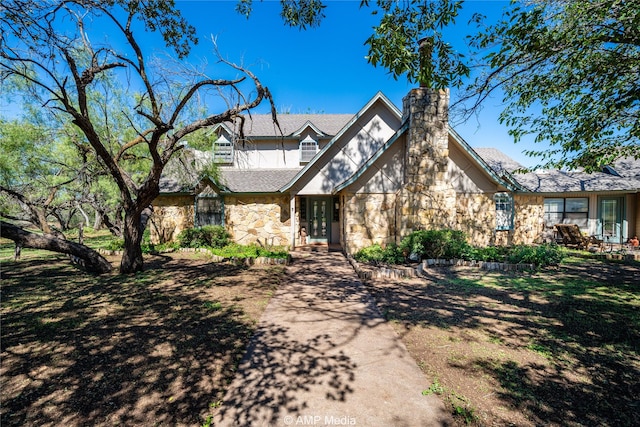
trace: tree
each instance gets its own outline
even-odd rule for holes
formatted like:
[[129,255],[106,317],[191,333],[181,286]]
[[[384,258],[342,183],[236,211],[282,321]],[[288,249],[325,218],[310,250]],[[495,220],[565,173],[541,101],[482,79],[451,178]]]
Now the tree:
[[[14,79],[26,85],[29,91],[22,94],[38,100],[62,120],[75,126],[82,138],[79,143],[95,153],[98,161],[116,184],[124,213],[123,230],[125,246],[120,268],[122,274],[143,270],[141,219],[144,212],[159,193],[159,181],[164,167],[184,146],[179,142],[196,131],[234,118],[261,103],[265,98],[271,101],[270,92],[251,71],[219,58],[237,76],[214,79],[202,73],[177,73],[159,60],[146,57],[139,40],[143,29],[159,34],[180,60],[187,56],[191,46],[197,42],[194,28],[189,25],[175,8],[172,0],[135,1],[131,0],[65,0],[34,2],[19,0],[3,1],[0,17],[2,36],[0,43],[0,76],[3,80]],[[129,101],[114,118],[111,111],[97,112],[92,103],[98,92],[106,100],[110,93],[102,91],[101,80],[115,78],[128,89]],[[198,97],[219,93],[228,88],[231,97],[219,113],[196,117],[191,107]],[[89,28],[110,26],[112,44],[89,35]],[[251,84],[252,96],[242,96],[244,83]],[[127,122],[127,130],[115,125]]]
[[473,101],[472,107],[478,106],[489,94],[499,89],[503,90],[506,107],[499,118],[510,128],[510,133],[518,142],[524,135],[533,134],[536,141],[551,143],[552,150],[530,150],[528,154],[542,157],[546,167],[584,168],[586,172],[598,171],[623,156],[640,157],[640,1],[634,0],[574,1],[552,0],[512,7],[498,23],[488,26],[471,39],[472,45],[484,54],[483,72],[470,87],[466,98]]
[[44,249],[62,253],[69,254],[75,262],[79,263],[90,272],[101,274],[111,271],[111,264],[97,252],[83,245],[72,242],[49,235],[40,235],[23,230],[20,228],[0,220],[0,237],[6,238],[12,240],[16,243],[16,253],[17,257],[19,253],[19,248],[26,247],[38,249]]
[[[490,94],[503,93],[505,108],[500,117],[516,141],[529,134],[535,135],[535,141],[551,144],[552,150],[530,150],[528,154],[542,157],[546,167],[583,168],[587,171],[595,171],[623,156],[640,157],[640,0],[536,0],[510,3],[498,23],[485,25],[483,16],[475,13],[469,23],[480,28],[469,33],[470,60],[447,43],[444,31],[455,24],[464,1],[446,0],[361,0],[361,8],[381,17],[365,44],[369,47],[368,62],[385,67],[395,79],[404,75],[409,81],[435,88],[464,88],[463,95],[455,104],[463,110],[465,119],[479,110]],[[319,25],[325,13],[322,0],[307,0],[300,2],[282,1],[287,7],[282,15],[285,23],[304,29]],[[240,0],[238,11],[249,16],[252,0]],[[419,40],[426,41],[426,61],[420,61]],[[477,74],[472,81],[467,80],[473,69]]]

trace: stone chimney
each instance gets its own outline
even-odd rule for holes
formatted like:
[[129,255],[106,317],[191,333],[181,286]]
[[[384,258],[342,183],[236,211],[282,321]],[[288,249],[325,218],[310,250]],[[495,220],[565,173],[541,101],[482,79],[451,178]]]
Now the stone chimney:
[[[409,127],[406,135],[405,158],[405,183],[402,194],[401,221],[401,234],[406,235],[418,229],[445,228],[454,228],[456,218],[456,194],[449,177],[448,123],[449,89],[440,90],[427,87],[421,81],[421,87],[412,89],[403,100],[403,121],[409,120]],[[421,56],[420,63],[425,64],[431,60],[429,39],[421,41],[420,50]]]

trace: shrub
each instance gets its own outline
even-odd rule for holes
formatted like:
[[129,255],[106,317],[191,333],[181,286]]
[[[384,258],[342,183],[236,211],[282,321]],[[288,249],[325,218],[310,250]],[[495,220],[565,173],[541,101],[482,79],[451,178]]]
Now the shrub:
[[541,267],[559,264],[563,259],[565,255],[565,250],[561,247],[555,244],[545,244],[537,246],[518,245],[510,248],[507,260],[511,263],[518,263],[533,264],[539,267]]
[[478,247],[473,249],[473,254],[472,258],[479,261],[498,262],[504,262],[509,254],[509,248],[502,246],[488,246],[486,247]]
[[405,257],[402,251],[398,245],[391,243],[384,248],[379,244],[375,244],[357,251],[354,255],[354,259],[359,262],[368,262],[376,264],[382,263],[387,264],[401,264],[405,261]]
[[375,244],[368,247],[361,249],[354,254],[354,259],[359,262],[369,262],[378,263],[382,261],[383,257],[383,249],[380,244]]
[[388,264],[400,264],[404,263],[406,259],[401,249],[397,244],[391,243],[383,250],[382,255],[382,262]]
[[111,251],[120,251],[124,249],[124,239],[120,238],[114,238],[107,243],[109,244],[106,244],[105,249]]
[[448,259],[455,258],[469,259],[474,249],[467,243],[465,233],[461,231],[448,229],[442,230],[422,230],[414,232],[403,239],[400,246],[403,251],[408,254],[416,254],[420,259],[431,258],[435,259],[442,258]]
[[217,226],[206,226],[187,229],[181,232],[178,236],[178,241],[181,247],[198,248],[202,247],[221,248],[229,244],[230,242],[230,236],[223,226],[215,225]]

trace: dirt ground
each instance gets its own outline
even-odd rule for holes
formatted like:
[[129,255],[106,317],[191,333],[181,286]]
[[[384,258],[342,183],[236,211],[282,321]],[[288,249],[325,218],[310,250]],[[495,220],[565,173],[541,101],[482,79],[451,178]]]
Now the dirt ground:
[[427,392],[439,394],[449,404],[457,423],[485,426],[640,426],[640,265],[610,264],[586,260],[538,273],[493,273],[462,267],[431,269],[427,279],[397,280],[379,279],[369,283],[368,288],[376,300],[381,311],[401,336],[432,386]]
[[77,270],[62,256],[29,257],[23,253],[23,261],[2,261],[2,295],[1,401],[0,426],[173,425],[202,425],[219,404],[257,321],[282,277],[283,268],[256,267],[246,268],[208,263],[201,255],[179,253],[148,258],[146,272],[127,276],[111,275],[94,277]]
[[[286,270],[267,266],[246,268],[210,263],[201,255],[180,253],[147,258],[147,271],[134,275],[90,276],[72,267],[63,255],[30,256],[28,251],[18,263],[2,259],[1,315],[0,426],[171,425],[203,425],[218,407],[255,325]],[[640,426],[640,266],[581,261],[536,273],[493,273],[461,267],[432,269],[427,279],[403,280],[379,280],[366,284],[380,309],[405,342],[431,386],[425,393],[436,393],[448,403],[460,425],[503,426]]]

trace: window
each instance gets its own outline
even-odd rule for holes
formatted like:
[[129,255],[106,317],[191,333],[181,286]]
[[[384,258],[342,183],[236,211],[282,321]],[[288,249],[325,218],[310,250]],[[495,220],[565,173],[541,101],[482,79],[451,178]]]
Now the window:
[[318,143],[309,136],[308,136],[303,140],[301,141],[299,146],[300,158],[300,162],[303,163],[309,162],[315,155],[318,149]]
[[307,201],[306,197],[300,197],[300,221],[304,222],[307,221]]
[[509,230],[513,229],[513,200],[512,196],[508,193],[497,193],[494,197],[496,209],[496,230]]
[[223,225],[224,208],[222,200],[220,197],[212,196],[206,196],[196,198],[195,215],[195,225],[198,227],[209,225]]
[[581,228],[586,228],[588,225],[588,198],[544,198],[544,209],[545,227],[552,228],[555,224],[562,223],[567,223],[576,224]]
[[233,163],[233,156],[234,152],[233,148],[233,144],[222,135],[213,143],[213,149],[214,161],[217,163],[225,163],[229,164]]

